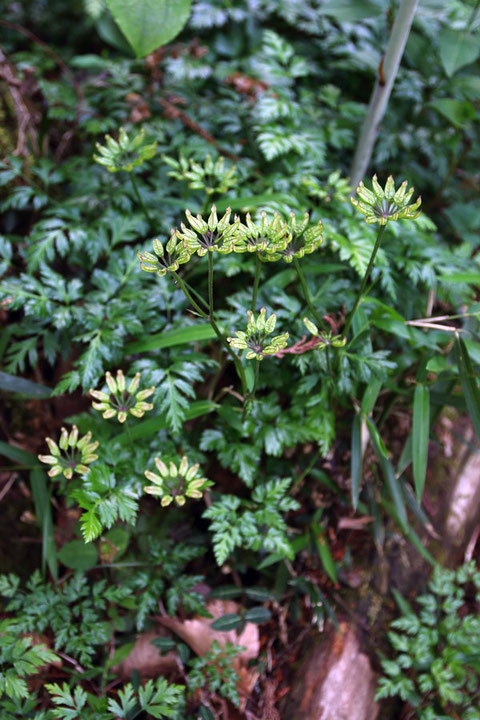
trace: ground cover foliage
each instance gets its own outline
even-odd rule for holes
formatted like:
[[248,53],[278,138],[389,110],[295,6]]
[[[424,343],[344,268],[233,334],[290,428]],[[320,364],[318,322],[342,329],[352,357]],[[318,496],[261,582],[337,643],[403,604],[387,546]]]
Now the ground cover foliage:
[[[391,540],[403,536],[429,564],[435,562],[423,545],[432,521],[422,500],[428,469],[428,448],[440,444],[435,423],[442,413],[467,412],[480,438],[478,303],[479,266],[478,3],[421,0],[371,163],[372,172],[356,195],[347,181],[360,127],[398,3],[258,0],[193,0],[187,26],[171,43],[137,59],[113,20],[115,2],[51,3],[3,1],[1,22],[2,84],[0,272],[2,438],[2,502],[25,510],[6,535],[30,535],[32,551],[25,562],[9,551],[0,578],[0,699],[6,719],[277,718],[300,637],[356,606],[354,574],[377,559]],[[373,628],[383,654],[371,662],[384,676],[377,696],[395,696],[420,717],[477,718],[478,688],[478,574],[470,565],[450,575],[435,574],[419,620],[390,579],[401,613],[388,637],[397,659],[378,625]],[[155,671],[127,662],[139,636],[157,655]],[[434,648],[445,655],[445,665],[433,665]],[[381,601],[394,617],[390,591]]]

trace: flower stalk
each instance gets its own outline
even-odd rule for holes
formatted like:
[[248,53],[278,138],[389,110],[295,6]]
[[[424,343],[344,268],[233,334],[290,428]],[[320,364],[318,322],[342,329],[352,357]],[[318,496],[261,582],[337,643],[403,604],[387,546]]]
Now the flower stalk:
[[356,311],[364,295],[367,283],[372,269],[381,243],[382,237],[388,224],[382,224],[379,228],[374,248],[371,256],[358,294],[354,306],[347,319],[341,336],[346,339],[352,323]]
[[295,256],[293,259],[295,268],[301,284],[303,292],[304,297],[308,307],[313,316],[320,326],[325,330],[326,326],[324,321],[314,308],[304,275],[299,262]]
[[[220,341],[233,360],[236,370],[242,385],[242,393],[245,397],[247,393],[247,385],[245,372],[241,362],[226,340],[225,337],[218,327],[213,317],[203,311],[199,305],[193,298],[182,279],[176,272],[172,271],[172,275],[177,282],[192,306],[201,317],[209,322]],[[213,304],[213,293],[212,295],[212,306]],[[209,314],[210,312],[210,303],[209,305]]]

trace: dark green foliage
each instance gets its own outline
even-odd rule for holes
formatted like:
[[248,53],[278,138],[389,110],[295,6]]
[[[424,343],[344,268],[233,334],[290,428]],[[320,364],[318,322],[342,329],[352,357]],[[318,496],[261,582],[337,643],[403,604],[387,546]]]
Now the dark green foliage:
[[42,581],[40,573],[36,573],[27,584],[25,590],[18,590],[18,578],[14,576],[2,577],[0,592],[4,597],[11,598],[7,606],[8,610],[16,612],[15,627],[17,632],[41,634],[47,632],[54,633],[54,650],[63,650],[87,666],[91,666],[97,647],[108,641],[111,630],[103,615],[108,603],[117,603],[125,599],[129,593],[128,589],[114,586],[107,587],[106,581],[100,581],[90,586],[85,576],[77,575],[56,590]]
[[239,678],[237,673],[232,665],[232,661],[244,648],[228,642],[222,647],[215,639],[210,650],[202,657],[197,658],[192,661],[189,676],[189,688],[191,692],[201,688],[221,695],[229,699],[238,707],[240,700],[237,685]]
[[[352,510],[372,517],[372,540],[365,532],[365,554],[399,530],[427,556],[411,521],[430,522],[420,503],[436,415],[447,405],[468,411],[477,427],[479,414],[478,235],[478,17],[471,2],[431,0],[419,7],[371,164],[383,184],[391,172],[397,184],[406,178],[423,197],[423,212],[417,220],[389,221],[368,280],[359,295],[378,235],[350,204],[349,168],[365,108],[398,3],[309,0],[193,0],[190,21],[177,42],[143,61],[134,58],[110,13],[118,3],[91,0],[71,3],[29,1],[7,4],[5,19],[31,28],[56,54],[7,27],[2,45],[31,104],[39,139],[17,152],[10,142],[0,167],[0,308],[7,327],[0,338],[0,364],[7,403],[5,455],[19,477],[28,468],[40,530],[43,568],[25,585],[14,576],[0,576],[0,589],[8,619],[1,642],[5,677],[15,679],[3,698],[7,720],[108,720],[137,717],[212,718],[224,699],[238,705],[237,677],[232,664],[240,648],[215,644],[204,657],[189,658],[186,646],[167,639],[179,658],[180,678],[115,685],[110,655],[122,652],[163,613],[181,620],[210,615],[205,596],[237,599],[240,605],[214,622],[214,629],[241,630],[247,622],[323,623],[327,616],[337,622],[330,588],[341,594],[346,570],[362,559],[337,528]],[[456,700],[471,720],[473,710],[462,707],[478,661],[463,646],[477,630],[475,616],[463,627],[470,596],[461,597],[448,578],[449,597],[423,602],[417,634],[411,616],[389,636],[402,661],[388,661],[381,692],[413,701],[438,690],[438,714]],[[33,434],[32,453],[47,453],[37,436],[39,425],[57,442],[62,426],[73,424],[99,444],[83,475],[52,477],[16,446]],[[118,370],[156,388],[146,417],[105,416],[88,406],[90,389],[109,394],[103,377]],[[184,456],[209,482],[197,494],[153,497],[144,490],[157,458],[175,473]],[[70,677],[49,675],[47,688],[27,698],[24,680],[55,650],[71,657]],[[276,316],[275,332],[283,341],[265,353],[265,328],[249,328],[250,357],[228,340],[245,331],[248,310],[257,318]],[[291,256],[292,211],[316,233],[305,255]],[[38,651],[22,633],[45,634],[53,650]],[[79,518],[64,540],[56,525],[69,512]],[[416,667],[434,647],[446,662]],[[413,439],[406,419],[401,439],[392,428],[413,414]],[[217,228],[227,215],[232,235]],[[232,575],[226,587],[217,567]],[[160,246],[171,259],[159,264]]]
[[243,501],[238,497],[225,494],[204,512],[204,516],[213,521],[209,527],[213,533],[212,539],[215,556],[218,564],[223,564],[236,547],[272,553],[278,553],[282,556],[292,558],[293,552],[287,537],[287,529],[282,514],[299,507],[297,501],[285,496],[292,481],[288,479],[269,480],[265,485],[258,485],[253,492],[251,501]]
[[29,692],[25,678],[30,675],[35,675],[41,667],[48,663],[54,662],[58,660],[57,656],[44,645],[37,644],[29,637],[18,638],[18,624],[12,620],[1,620],[0,625],[0,666],[1,670],[0,683],[0,699],[4,698],[1,703],[11,700],[12,704],[28,697]]
[[380,679],[377,697],[399,696],[415,707],[421,720],[431,720],[440,717],[452,720],[460,712],[462,718],[469,720],[478,716],[480,706],[477,699],[480,676],[478,646],[480,639],[480,616],[479,612],[480,588],[480,575],[474,562],[452,571],[436,567],[429,585],[430,592],[417,598],[419,612],[410,611],[391,623],[392,630],[388,633],[389,641],[396,653],[396,659],[381,659],[385,676]]

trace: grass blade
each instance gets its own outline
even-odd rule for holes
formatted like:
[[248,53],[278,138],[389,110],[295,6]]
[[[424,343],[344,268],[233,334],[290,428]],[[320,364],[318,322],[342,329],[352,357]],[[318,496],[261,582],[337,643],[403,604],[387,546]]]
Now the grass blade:
[[[133,440],[151,436],[159,431],[168,427],[168,423],[165,415],[147,420],[136,426],[130,429],[130,435]],[[219,406],[211,401],[201,400],[192,403],[185,413],[184,422],[194,419],[200,416],[211,412]],[[123,431],[116,436],[120,442],[128,442],[128,438]]]
[[16,376],[2,372],[0,372],[0,389],[6,391],[26,395],[32,398],[45,398],[50,396],[52,392],[50,388],[41,384]]
[[164,331],[150,336],[144,340],[139,340],[128,344],[124,347],[127,353],[137,353],[164,348],[172,347],[177,345],[188,344],[199,341],[214,339],[216,335],[212,327],[207,323],[181,328]]
[[412,446],[413,471],[416,496],[420,504],[423,492],[425,483],[428,457],[428,449],[430,426],[430,405],[429,390],[427,386],[420,383],[415,387],[413,409]]
[[383,448],[385,448],[382,441],[383,449],[379,444],[378,440],[380,437],[378,430],[372,420],[368,418],[367,423],[372,444],[383,474],[389,494],[393,502],[393,505],[400,524],[405,531],[408,525],[406,506],[400,482],[397,478],[392,464],[386,456]]
[[455,341],[455,353],[461,382],[465,397],[466,404],[478,439],[480,440],[480,393],[470,357],[464,342],[460,337],[456,336]]
[[31,468],[38,467],[39,463],[36,456],[26,451],[11,445],[0,440],[0,456],[3,456],[21,465]]
[[338,581],[337,569],[332,555],[330,549],[328,542],[322,529],[318,523],[314,522],[311,527],[314,541],[323,567],[329,578],[336,584]]
[[57,580],[58,576],[58,571],[56,549],[54,540],[53,527],[50,498],[47,486],[45,473],[39,466],[30,471],[30,480],[35,509],[35,513],[42,532],[42,570],[47,565],[54,579]]
[[362,398],[361,408],[362,412],[366,415],[370,415],[372,412],[374,407],[383,383],[379,380],[374,378],[369,382]]
[[351,464],[352,501],[353,507],[355,511],[357,508],[362,477],[362,467],[363,463],[361,433],[362,435],[362,416],[357,412],[353,420],[352,431]]

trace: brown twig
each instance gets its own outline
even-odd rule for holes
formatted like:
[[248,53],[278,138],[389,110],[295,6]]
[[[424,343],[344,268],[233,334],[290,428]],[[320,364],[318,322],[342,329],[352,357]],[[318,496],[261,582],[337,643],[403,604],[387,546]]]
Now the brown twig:
[[42,48],[45,53],[53,59],[55,63],[59,66],[71,82],[77,97],[77,105],[73,127],[68,130],[63,136],[57,148],[56,155],[57,162],[63,155],[64,150],[74,133],[75,128],[78,124],[82,107],[84,102],[84,97],[82,89],[69,68],[62,58],[47,44],[31,31],[21,25],[5,20],[0,19],[0,26],[2,26],[20,33]]
[[21,91],[21,85],[16,76],[14,67],[5,53],[0,49],[0,79],[4,80],[8,86],[9,91],[17,121],[17,144],[13,154],[16,156],[24,156],[28,154],[27,145],[27,138],[29,139],[34,152],[38,152],[38,137],[36,127],[36,123],[40,120],[35,115],[34,109],[28,105]]
[[0,503],[8,493],[18,476],[17,473],[12,473],[10,477],[7,481],[4,486],[0,492]]
[[83,94],[73,74],[61,57],[49,46],[31,31],[21,25],[0,19],[0,25],[24,35],[37,44],[43,49],[45,53],[51,57],[57,65],[59,65],[71,81],[77,95],[79,102],[83,102]]

